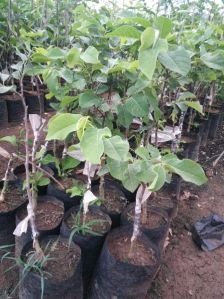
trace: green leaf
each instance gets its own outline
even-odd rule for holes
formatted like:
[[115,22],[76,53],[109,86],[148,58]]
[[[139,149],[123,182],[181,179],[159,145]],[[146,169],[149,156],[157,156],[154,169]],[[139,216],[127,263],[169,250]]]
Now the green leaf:
[[177,49],[173,51],[169,51],[164,53],[160,53],[158,59],[159,57],[159,61],[168,69],[172,71],[182,75],[182,76],[186,76],[190,70],[191,68],[191,59],[189,53],[182,47],[178,47]]
[[141,48],[142,50],[150,48],[153,44],[155,39],[155,30],[153,28],[149,27],[145,29],[141,35]]
[[160,32],[160,37],[162,38],[166,38],[169,33],[171,32],[172,28],[172,24],[171,20],[163,16],[161,16],[156,18],[153,24],[154,28],[158,29]]
[[50,179],[45,177],[43,177],[39,179],[37,183],[38,186],[45,186],[50,184]]
[[204,64],[208,66],[210,68],[218,70],[224,70],[224,50],[217,50],[212,53],[205,52],[201,57],[200,57]]
[[167,163],[167,167],[173,172],[181,176],[185,181],[193,183],[197,185],[201,185],[207,182],[207,179],[203,170],[201,166],[195,162],[191,160],[187,159],[180,160],[176,158],[171,158]]
[[123,186],[128,190],[131,192],[133,192],[136,190],[140,183],[137,177],[137,175],[141,170],[141,168],[139,164],[138,163],[134,163],[132,164],[128,164],[128,166],[124,174],[124,178],[122,181]]
[[79,104],[81,108],[91,108],[93,106],[99,106],[99,104],[103,101],[98,96],[94,95],[95,94],[91,91],[87,91],[83,93],[79,96]]
[[188,99],[195,99],[196,97],[193,93],[189,92],[182,92],[179,97],[178,100],[178,101],[182,101]]
[[140,31],[135,28],[135,27],[127,25],[124,25],[117,28],[113,31],[105,35],[108,37],[120,37],[129,38],[140,39],[141,34]]
[[126,106],[126,104],[124,105],[119,105],[117,106],[118,116],[118,123],[122,125],[123,127],[128,128],[130,125],[133,119],[133,115],[129,112]]
[[110,174],[115,178],[121,181],[124,179],[124,175],[126,168],[127,170],[128,165],[128,161],[122,161],[114,160],[108,157],[107,158],[107,164]]
[[75,168],[76,167],[80,164],[80,161],[69,156],[64,156],[66,157],[62,160],[61,164],[63,172],[64,171]]
[[103,137],[111,137],[111,131],[107,127],[103,129],[92,128],[88,128],[85,132],[82,139],[81,138],[80,147],[82,152],[87,161],[88,161],[94,164],[98,164],[100,163],[100,159],[104,152],[104,146]]
[[184,101],[184,104],[189,107],[192,108],[198,112],[202,114],[203,114],[203,107],[200,103],[199,101]]
[[126,140],[124,140],[119,136],[114,136],[110,138],[105,138],[103,139],[104,143],[104,151],[106,155],[115,160],[121,161],[125,161],[128,160],[129,144]]
[[140,69],[145,76],[150,80],[152,80],[153,75],[155,71],[157,59],[159,53],[167,50],[167,41],[163,39],[159,39],[155,46],[153,48],[145,49],[141,49],[140,47],[139,54],[139,65]]
[[80,56],[81,59],[85,62],[91,64],[97,64],[101,62],[98,59],[99,53],[95,47],[91,46],[89,46]]
[[125,106],[129,113],[133,115],[135,117],[140,117],[147,116],[149,111],[149,105],[146,96],[142,94],[137,94],[128,99],[128,100],[125,105]]
[[70,49],[68,53],[66,58],[67,64],[69,68],[73,68],[75,65],[80,64],[80,50],[77,48],[73,48],[71,49]]
[[152,172],[153,172],[155,176],[154,179],[150,185],[149,188],[150,191],[155,191],[153,192],[160,190],[163,186],[166,180],[166,172],[162,165],[158,164],[152,166]]
[[5,136],[1,138],[0,137],[0,141],[4,141],[9,143],[13,145],[14,146],[18,145],[17,144],[17,139],[15,135],[10,135],[12,136]]
[[78,121],[82,116],[79,114],[62,113],[57,115],[52,118],[51,119],[48,124],[48,133],[46,137],[46,140],[55,140],[53,139],[61,140],[65,140],[65,139],[68,135],[69,134],[77,130],[77,125]]
[[47,57],[53,60],[61,59],[65,58],[65,52],[61,49],[57,47],[53,47],[55,48],[51,48],[47,51],[46,56]]
[[0,84],[0,94],[2,94],[6,93],[10,91],[16,91],[16,86],[15,85],[9,86],[5,86]]

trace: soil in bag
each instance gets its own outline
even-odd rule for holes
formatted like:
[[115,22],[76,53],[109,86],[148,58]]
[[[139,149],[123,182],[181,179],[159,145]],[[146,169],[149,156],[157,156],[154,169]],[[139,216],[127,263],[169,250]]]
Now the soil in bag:
[[47,194],[51,196],[55,197],[59,200],[63,202],[64,204],[65,211],[67,211],[71,208],[80,204],[81,196],[76,196],[72,197],[71,198],[69,193],[66,193],[66,190],[69,189],[74,186],[74,180],[75,179],[66,177],[67,178],[62,179],[58,178],[58,180],[62,185],[64,188],[63,190],[59,185],[54,182],[51,182],[47,187]]
[[6,127],[8,123],[8,114],[7,105],[5,100],[1,100],[0,98],[0,127]]
[[148,289],[149,289],[154,278],[159,269],[160,264],[160,260],[157,248],[155,246],[144,234],[140,234],[134,243],[131,244],[132,229],[128,227],[121,228],[116,228],[109,233],[106,239],[99,259],[95,271],[91,286],[89,299],[111,299],[115,298],[120,299],[145,299]]
[[[170,224],[167,213],[163,210],[157,207],[151,207],[150,204],[147,204],[147,209],[144,213],[144,209],[142,212],[141,215],[141,224],[140,228],[151,241],[157,246],[158,246],[159,252],[162,253],[163,251],[165,241],[169,231]],[[121,219],[121,224],[124,225],[130,225],[132,226],[134,222],[135,210],[135,204],[131,202],[122,214]]]
[[22,101],[20,97],[18,96],[12,95],[14,96],[6,96],[6,100],[8,112],[8,122],[16,122],[14,123],[22,122],[24,117],[24,109]]
[[[9,181],[4,200],[0,202],[0,246],[8,245],[12,245],[15,244],[15,238],[13,234],[13,232],[15,228],[15,213],[18,208],[26,203],[27,200],[22,191],[21,185],[19,185],[18,181]],[[1,182],[0,187],[0,193],[1,191],[3,186],[3,182]],[[5,252],[0,251],[0,255],[4,254]]]
[[24,271],[24,266],[30,265],[35,259],[33,252],[32,242],[25,245],[22,251],[21,258],[25,265],[20,267],[20,280],[21,282],[19,295],[19,299],[40,299],[43,293],[43,299],[82,299],[83,295],[81,260],[81,251],[79,247],[73,243],[69,244],[67,239],[56,236],[49,236],[41,239],[40,245],[44,253],[45,259],[46,261],[40,266],[38,262],[34,264],[38,266],[38,270],[31,266],[28,271]]
[[61,235],[68,238],[72,237],[73,242],[80,246],[82,253],[83,275],[84,291],[85,297],[87,296],[89,283],[98,258],[104,241],[105,236],[111,227],[111,220],[108,215],[101,211],[98,207],[90,206],[88,211],[84,218],[83,212],[81,212],[79,207],[74,207],[69,210],[66,214],[63,221],[61,228]]
[[31,114],[42,114],[44,111],[44,98],[42,94],[39,97],[38,94],[36,91],[26,91],[25,93],[25,97],[26,103],[28,107],[28,113]]
[[[60,226],[62,219],[64,215],[64,207],[62,202],[53,197],[49,196],[43,196],[38,198],[38,201],[35,216],[35,220],[38,232],[39,232],[40,236],[44,236],[48,235],[59,234],[60,230]],[[25,244],[26,244],[32,240],[32,235],[30,225],[28,225],[27,232],[22,234],[22,236],[15,238],[16,247],[15,248],[15,253],[16,257],[20,257],[21,251]],[[27,215],[27,208],[28,207],[24,206],[17,211],[16,216],[16,224],[20,223]]]
[[112,221],[112,228],[118,227],[120,224],[120,218],[121,214],[124,210],[128,203],[126,197],[117,183],[110,180],[106,180],[104,184],[104,199],[100,198],[99,189],[99,185],[93,186],[92,189],[93,193],[102,200],[101,208],[103,211],[109,215]]

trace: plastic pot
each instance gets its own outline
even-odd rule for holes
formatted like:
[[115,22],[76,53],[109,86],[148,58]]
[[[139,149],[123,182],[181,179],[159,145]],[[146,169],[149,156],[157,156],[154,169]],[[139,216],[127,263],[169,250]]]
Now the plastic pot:
[[[124,194],[120,184],[115,181],[109,180],[105,180],[104,187],[104,192],[105,200],[102,200],[102,202],[101,209],[110,216],[110,217],[112,221],[112,228],[118,227],[120,224],[120,218],[121,214],[124,210],[127,205],[128,202]],[[96,185],[92,187],[92,192],[97,196],[99,196],[99,185]]]
[[7,126],[8,122],[8,114],[7,105],[5,100],[0,100],[0,127],[4,127]]
[[79,206],[82,197],[80,196],[78,196],[70,197],[68,193],[67,194],[65,190],[58,189],[60,188],[56,185],[57,184],[51,183],[47,186],[47,195],[52,196],[56,198],[62,202],[63,202],[65,210],[65,212],[69,210],[71,208],[75,206]]
[[[82,253],[83,277],[84,287],[84,292],[86,296],[88,289],[88,285],[89,283],[98,258],[106,235],[111,227],[111,220],[108,215],[107,215],[98,208],[100,207],[93,206],[89,206],[89,212],[91,216],[92,216],[89,221],[93,220],[91,219],[97,220],[101,219],[105,222],[104,229],[101,236],[97,236],[89,234],[83,235],[77,232],[73,237],[73,242],[78,245],[81,249]],[[73,207],[66,213],[63,221],[61,227],[61,235],[64,237],[69,238],[71,234],[72,230],[68,224],[68,220],[71,215],[76,215],[80,211],[80,207]],[[88,222],[88,213],[87,216],[86,223]]]
[[[14,231],[16,226],[15,221],[15,214],[18,208],[26,203],[26,198],[21,194],[18,201],[14,201],[13,198],[10,204],[10,208],[7,206],[9,206],[9,202],[10,194],[13,194],[17,189],[21,190],[18,181],[10,181],[9,184],[11,191],[11,193],[7,193],[6,195],[5,202],[8,202],[8,204],[0,203],[0,246],[9,245],[14,245],[15,243],[15,238],[13,234],[13,230]],[[0,255],[1,255],[5,252],[0,251]],[[2,190],[3,183],[2,181],[1,184],[1,188]]]
[[[143,212],[142,210],[141,219],[141,225],[140,227],[142,232],[157,246],[158,246],[159,252],[162,254],[164,246],[165,241],[169,231],[170,223],[169,218],[166,212],[162,209],[158,207],[151,207],[148,203],[147,205],[147,218],[145,222],[143,222]],[[127,207],[121,216],[121,224],[124,225],[129,225],[133,226],[134,219],[135,203],[130,203]]]
[[202,127],[203,125],[203,130],[201,142],[201,145],[205,147],[207,144],[208,137],[211,124],[211,119],[206,120],[204,121]]
[[[45,272],[42,285],[42,279],[39,273],[32,270],[23,275],[24,268],[20,266],[20,280],[21,282],[19,295],[19,299],[40,299],[43,291],[43,299],[81,299],[83,296],[82,277],[81,260],[81,251],[79,247],[73,243],[68,244],[68,240],[57,236],[49,236],[43,238],[40,242],[43,251],[48,253],[52,259],[52,261],[48,260],[46,268],[42,270]],[[21,256],[21,259],[26,262],[26,257],[29,251],[33,251],[32,241],[24,246]],[[47,277],[46,271],[49,273]]]
[[208,137],[213,140],[216,137],[219,125],[220,125],[221,115],[221,113],[214,113],[210,115],[211,122],[209,130]]
[[171,198],[171,196],[165,196],[167,197],[161,196],[158,193],[153,199],[149,199],[148,202],[149,207],[156,208],[158,208],[167,213],[169,221],[171,221],[176,217],[178,208],[178,203],[176,199]]
[[42,94],[40,96],[40,100],[37,94],[37,92],[27,92],[26,91],[25,96],[26,103],[28,107],[28,113],[31,114],[39,114],[43,112],[44,112],[44,98]]
[[17,123],[18,122],[22,122],[24,117],[24,109],[23,104],[21,99],[16,97],[10,97],[12,98],[7,98],[6,103],[7,103],[8,115],[8,122],[13,122]]
[[[131,242],[130,242],[132,231],[127,227],[122,228],[118,228],[111,231],[108,235],[106,239],[96,268],[91,286],[89,299],[110,299],[114,298],[125,299],[144,299],[159,268],[160,264],[160,259],[158,251],[152,242],[143,234],[139,235],[131,250]],[[137,260],[140,256],[141,261]]]
[[[53,197],[49,196],[43,196],[38,198],[37,208],[36,215],[36,221],[37,229],[41,237],[49,235],[54,235],[60,233],[60,227],[62,219],[64,215],[64,207],[62,202]],[[20,256],[22,249],[26,244],[32,240],[32,235],[30,225],[28,225],[27,232],[22,234],[22,236],[15,238],[16,247],[15,248],[15,256],[18,257]],[[17,211],[16,216],[16,225],[24,219],[27,215],[26,206],[24,206]],[[39,223],[43,218],[46,223]]]

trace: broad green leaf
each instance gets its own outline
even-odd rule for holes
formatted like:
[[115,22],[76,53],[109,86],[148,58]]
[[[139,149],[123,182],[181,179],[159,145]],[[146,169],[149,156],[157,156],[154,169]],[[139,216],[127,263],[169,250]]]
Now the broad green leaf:
[[138,147],[135,151],[135,152],[138,156],[144,160],[149,160],[150,158],[149,151],[146,149],[148,148],[146,148],[142,146],[143,147]]
[[130,18],[125,18],[118,21],[118,22],[122,24],[123,23],[135,24],[136,23],[141,25],[146,28],[150,26],[151,25],[150,21],[144,18],[140,17],[128,17]]
[[65,57],[65,51],[64,51],[61,49],[57,47],[53,48],[51,48],[47,51],[46,56],[47,57],[53,60],[62,59],[66,58]]
[[100,63],[99,58],[98,60],[99,53],[95,47],[91,46],[90,46],[84,51],[86,52],[81,53],[80,58],[85,62],[91,64],[96,64]]
[[145,29],[141,35],[141,48],[142,50],[150,48],[153,44],[155,39],[155,30],[153,28],[149,27]]
[[139,39],[141,35],[141,32],[134,27],[135,26],[124,25],[117,28],[113,31],[107,34],[106,36],[109,37],[119,37],[130,38]]
[[88,116],[84,116],[82,117],[78,120],[77,127],[77,135],[79,139],[80,140],[81,140],[86,129],[92,127],[91,120],[90,122],[90,117]]
[[179,47],[175,50],[162,53],[159,54],[159,61],[168,69],[172,71],[182,75],[182,76],[186,76],[190,70],[191,66],[191,59],[189,53],[183,47]]
[[195,99],[196,97],[193,93],[189,92],[182,92],[178,98],[178,101],[181,101],[189,99]]
[[0,84],[0,94],[2,94],[6,93],[10,91],[16,91],[16,86],[15,85],[9,86],[5,86]]
[[98,164],[100,163],[100,159],[104,152],[104,146],[103,137],[111,137],[111,131],[107,127],[103,129],[92,128],[88,128],[85,132],[82,139],[81,138],[80,147],[82,152],[87,161],[88,161],[94,164]]
[[66,58],[67,64],[69,68],[73,68],[75,65],[80,64],[80,50],[77,48],[73,48],[71,49],[70,49],[68,53]]
[[217,50],[212,53],[208,53],[208,52],[205,53],[200,57],[204,64],[208,66],[210,68],[218,70],[224,70],[224,50]]
[[55,116],[49,121],[48,128],[48,133],[46,137],[46,140],[55,140],[53,139],[61,140],[65,140],[65,139],[68,135],[69,134],[77,130],[77,125],[78,121],[82,116],[79,114],[62,113]]
[[201,185],[207,182],[207,179],[203,170],[201,166],[195,162],[191,160],[187,159],[180,160],[176,158],[172,158],[168,161],[167,162],[167,166],[171,172],[173,172],[181,176],[185,181],[193,183],[197,185]]
[[149,86],[149,81],[146,79],[138,78],[134,85],[130,86],[127,91],[127,95],[130,96],[140,92],[148,86]]
[[50,184],[50,179],[45,177],[40,178],[37,182],[37,185],[40,186],[45,186]]
[[147,184],[147,183],[151,183],[153,180],[155,175],[151,169],[152,165],[153,164],[149,161],[145,160],[138,160],[134,163],[138,163],[140,167],[140,170],[137,174],[136,172],[136,176],[139,182]]
[[99,104],[103,101],[98,96],[94,95],[95,94],[91,91],[87,91],[83,93],[79,96],[79,104],[81,108],[90,108],[94,106],[99,106]]
[[64,171],[75,168],[76,167],[80,164],[80,161],[69,156],[65,156],[61,163],[61,164],[63,171]]
[[203,114],[203,107],[200,103],[199,101],[184,101],[184,104],[189,107],[192,108],[198,112],[202,114]]
[[126,106],[126,104],[124,105],[119,105],[117,106],[118,116],[118,123],[122,125],[123,127],[128,128],[130,125],[133,119],[133,115],[129,112]]
[[149,187],[149,190],[154,192],[160,190],[166,181],[166,172],[162,165],[158,164],[152,166],[152,172],[153,172],[155,176],[152,182]]
[[137,94],[128,99],[128,100],[125,105],[125,106],[129,113],[133,115],[135,117],[140,117],[147,116],[149,111],[149,105],[146,96],[142,94]]
[[136,163],[132,163],[134,164],[128,164],[128,166],[125,172],[124,173],[124,178],[122,181],[123,186],[128,190],[131,192],[134,192],[137,188],[139,186],[140,182],[137,177],[137,175],[141,170],[140,165]]
[[1,138],[0,137],[0,141],[4,141],[9,143],[13,145],[14,146],[18,145],[17,144],[17,139],[15,135],[10,135],[12,136],[5,136]]
[[104,143],[104,151],[106,155],[115,160],[121,161],[125,161],[128,160],[129,144],[126,140],[124,140],[119,136],[114,136],[110,138],[105,138],[103,139]]
[[110,173],[114,178],[120,180],[121,182],[124,178],[124,174],[126,169],[127,169],[128,165],[128,161],[122,161],[114,160],[108,157],[107,158],[107,165]]
[[140,69],[145,76],[150,80],[152,80],[153,75],[155,71],[157,59],[159,53],[167,50],[168,44],[167,46],[167,41],[163,39],[159,39],[153,48],[145,49],[140,49],[139,52],[139,65]]
[[153,24],[154,28],[158,29],[160,32],[160,37],[162,38],[166,38],[169,33],[171,32],[172,28],[172,24],[171,20],[163,16],[161,16],[156,18]]

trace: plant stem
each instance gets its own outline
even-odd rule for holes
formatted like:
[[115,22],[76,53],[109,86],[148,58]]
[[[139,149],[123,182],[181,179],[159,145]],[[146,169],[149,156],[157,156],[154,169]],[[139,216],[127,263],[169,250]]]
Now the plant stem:
[[38,239],[39,234],[36,226],[35,219],[34,207],[36,206],[36,198],[32,198],[30,183],[29,161],[30,154],[29,147],[29,135],[28,114],[28,108],[25,101],[23,83],[23,76],[20,80],[20,94],[22,102],[24,109],[24,116],[25,136],[25,150],[26,154],[25,159],[26,179],[26,189],[29,203],[27,207],[27,211],[31,228],[33,241],[33,246],[35,250],[38,257],[38,258],[44,255],[40,247],[40,245]]
[[[102,200],[104,200],[105,196],[104,187],[104,175],[102,175],[101,177],[100,175],[100,180],[99,191],[99,195]],[[101,159],[101,169],[105,164],[105,159],[103,156]]]
[[5,199],[5,195],[8,185],[8,178],[10,170],[11,165],[13,160],[13,156],[11,156],[8,162],[7,167],[4,178],[4,182],[3,187],[1,191],[0,198],[0,202],[3,202]]

